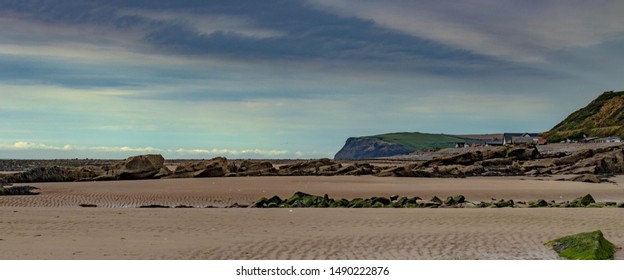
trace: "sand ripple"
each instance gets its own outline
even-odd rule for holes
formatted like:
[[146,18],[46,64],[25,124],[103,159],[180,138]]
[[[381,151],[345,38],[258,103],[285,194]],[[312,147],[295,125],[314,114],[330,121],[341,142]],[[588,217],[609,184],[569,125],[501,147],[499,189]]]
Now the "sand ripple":
[[[321,195],[326,193],[335,198],[347,198],[397,195],[410,196],[418,196],[428,199],[435,195],[443,198],[447,196],[462,194],[472,201],[489,201],[493,198],[497,199],[532,200],[539,198],[559,201],[570,200],[589,193],[597,200],[624,201],[624,188],[617,184],[594,184],[571,182],[544,181],[522,178],[478,178],[456,179],[408,178],[390,178],[343,176],[345,177],[276,177],[220,178],[97,182],[55,183],[31,184],[40,188],[41,194],[36,196],[20,196],[0,197],[0,206],[19,207],[77,207],[81,204],[91,204],[106,208],[130,208],[153,204],[170,206],[187,205],[196,207],[217,206],[226,206],[234,203],[249,204],[263,196],[269,197],[275,195],[285,198],[298,191]],[[624,182],[624,177],[620,176],[616,179]]]

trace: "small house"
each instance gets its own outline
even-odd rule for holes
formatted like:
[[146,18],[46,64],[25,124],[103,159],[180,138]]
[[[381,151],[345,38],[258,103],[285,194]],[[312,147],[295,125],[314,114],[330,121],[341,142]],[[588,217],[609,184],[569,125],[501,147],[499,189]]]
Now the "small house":
[[539,141],[540,137],[538,133],[504,133],[503,138],[503,145],[512,144],[532,143],[536,143]]

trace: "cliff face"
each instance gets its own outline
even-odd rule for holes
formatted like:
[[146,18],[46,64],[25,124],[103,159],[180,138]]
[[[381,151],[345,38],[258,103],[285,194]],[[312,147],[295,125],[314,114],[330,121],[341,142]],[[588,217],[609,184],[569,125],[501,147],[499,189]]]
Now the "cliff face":
[[610,91],[604,93],[594,100],[584,108],[580,109],[568,116],[568,117],[545,134],[550,142],[558,142],[567,138],[572,139],[582,138],[583,134],[590,136],[602,137],[613,136],[624,137],[624,91],[615,92]]
[[410,153],[411,151],[407,149],[402,145],[381,140],[369,137],[349,137],[342,149],[335,155],[334,160],[355,160],[371,158],[385,157]]

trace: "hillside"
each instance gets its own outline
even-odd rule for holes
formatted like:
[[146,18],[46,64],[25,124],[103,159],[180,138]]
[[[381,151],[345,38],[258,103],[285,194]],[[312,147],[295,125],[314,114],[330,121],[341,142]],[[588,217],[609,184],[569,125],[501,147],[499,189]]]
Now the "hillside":
[[590,136],[602,137],[615,136],[624,137],[624,91],[615,92],[610,91],[604,93],[583,108],[578,110],[570,115],[564,120],[558,124],[545,134],[549,142],[558,142],[567,138],[572,139],[582,138],[584,134]]
[[415,132],[411,133],[405,132],[359,137],[352,137],[348,139],[343,147],[334,157],[337,160],[353,160],[384,157],[406,154],[419,150],[433,149],[454,147],[457,142],[469,142],[477,140],[463,138],[444,134],[432,134]]

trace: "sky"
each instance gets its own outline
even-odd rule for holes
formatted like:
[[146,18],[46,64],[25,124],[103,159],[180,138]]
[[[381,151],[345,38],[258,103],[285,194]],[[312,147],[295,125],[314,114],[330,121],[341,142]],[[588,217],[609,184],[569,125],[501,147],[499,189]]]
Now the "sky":
[[624,1],[547,0],[543,1],[509,0],[425,1],[389,0],[212,0],[0,0],[0,158],[122,158],[138,154],[157,153],[169,158],[309,158],[332,157],[349,137],[404,131],[455,134],[546,131],[605,91],[623,90],[622,79],[624,60]]

